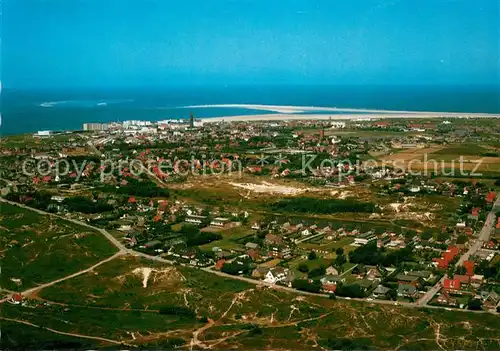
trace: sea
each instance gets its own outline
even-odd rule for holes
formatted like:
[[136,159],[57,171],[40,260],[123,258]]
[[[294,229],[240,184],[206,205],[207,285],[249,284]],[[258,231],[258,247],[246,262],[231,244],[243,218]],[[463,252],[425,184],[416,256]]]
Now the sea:
[[[476,113],[500,113],[500,86],[373,86],[361,85],[339,86],[285,86],[275,85],[257,86],[173,86],[161,88],[107,89],[30,90],[3,89],[1,93],[1,118],[0,135],[10,135],[32,133],[41,130],[63,131],[68,130],[81,130],[83,123],[94,122],[112,122],[130,120],[144,120],[155,121],[169,119],[188,118],[191,112],[197,118],[205,118],[240,115],[273,114],[277,112],[240,108],[185,108],[192,105],[244,104],[306,106],[389,110]],[[327,114],[335,114],[328,110]]]

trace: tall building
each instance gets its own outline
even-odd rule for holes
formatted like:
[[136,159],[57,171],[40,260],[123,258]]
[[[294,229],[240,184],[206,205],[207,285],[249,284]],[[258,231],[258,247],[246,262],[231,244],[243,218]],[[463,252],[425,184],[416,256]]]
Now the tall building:
[[321,126],[320,134],[319,136],[321,142],[324,138],[325,134],[325,130],[324,125]]
[[190,128],[194,128],[194,117],[193,113],[190,113],[189,123],[190,127]]
[[101,131],[108,130],[108,124],[104,123],[84,123],[83,126],[83,130],[86,131]]

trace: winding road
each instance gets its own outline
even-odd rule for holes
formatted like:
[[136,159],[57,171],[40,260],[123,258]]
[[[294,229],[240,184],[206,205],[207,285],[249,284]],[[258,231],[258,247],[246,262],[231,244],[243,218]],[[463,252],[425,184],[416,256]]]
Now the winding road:
[[[493,231],[496,220],[496,211],[498,211],[500,206],[500,196],[493,205],[492,209],[488,215],[486,219],[483,227],[478,237],[474,242],[467,252],[466,252],[460,257],[455,266],[458,267],[460,266],[480,249],[482,248],[483,244],[488,242],[490,236]],[[424,296],[417,301],[417,305],[423,306],[427,305],[440,290],[444,284],[444,280],[447,279],[446,273]]]

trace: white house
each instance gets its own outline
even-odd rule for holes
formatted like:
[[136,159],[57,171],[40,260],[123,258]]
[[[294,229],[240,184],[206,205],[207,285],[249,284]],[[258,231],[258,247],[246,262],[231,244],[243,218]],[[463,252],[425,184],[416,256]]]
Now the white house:
[[304,236],[308,236],[312,234],[312,232],[308,229],[304,229],[306,230],[301,231],[301,235]]
[[419,191],[421,190],[420,186],[414,186],[410,187],[409,191],[413,193],[421,192]]
[[274,267],[268,271],[264,279],[266,282],[274,284],[278,282],[284,281],[287,277],[288,273],[288,270],[281,267]]

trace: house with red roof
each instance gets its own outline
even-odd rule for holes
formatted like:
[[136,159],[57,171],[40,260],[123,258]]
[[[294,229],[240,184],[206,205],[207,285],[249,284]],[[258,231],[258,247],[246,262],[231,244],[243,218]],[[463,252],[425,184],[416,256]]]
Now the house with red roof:
[[137,202],[136,198],[132,196],[133,197],[129,197],[128,202],[129,203],[136,203]]
[[466,268],[466,272],[467,276],[473,276],[474,274],[474,270],[475,262],[471,260],[468,260],[463,262],[463,266]]
[[15,293],[10,297],[9,302],[13,304],[21,304],[23,299],[21,294],[19,293]]
[[220,271],[224,265],[226,261],[225,259],[219,259],[216,263],[215,268]]
[[492,191],[490,191],[486,196],[486,202],[489,203],[493,203],[496,197],[496,192]]
[[323,284],[322,286],[322,290],[328,293],[334,293],[336,290],[337,285],[335,284]]
[[496,243],[491,240],[485,245],[487,247],[485,248],[491,249],[495,249],[497,245],[496,244]]
[[477,217],[479,216],[480,208],[473,208],[471,212],[471,214],[473,217]]
[[457,246],[451,246],[443,253],[441,258],[434,258],[433,260],[438,268],[447,268],[450,262],[459,254],[460,250]]
[[258,249],[252,249],[247,252],[248,255],[254,262],[260,259],[261,257],[260,253]]
[[437,263],[436,264],[436,267],[439,268],[444,269],[448,267],[448,263],[444,258],[440,257],[441,258],[433,258],[433,262]]
[[154,216],[153,220],[154,222],[158,222],[162,220],[162,216],[161,215],[158,215]]
[[445,279],[443,285],[444,289],[453,290],[460,290],[461,288],[461,284],[460,280],[452,279]]
[[465,275],[461,275],[455,274],[452,280],[459,281],[461,285],[466,285],[470,283],[470,276]]
[[443,257],[448,263],[451,261],[459,254],[460,250],[458,247],[455,247],[451,246],[443,253]]

